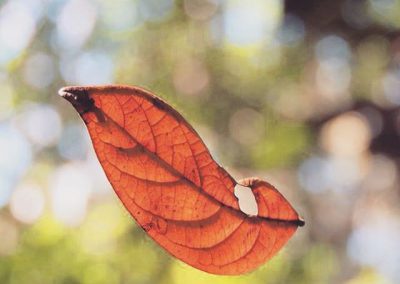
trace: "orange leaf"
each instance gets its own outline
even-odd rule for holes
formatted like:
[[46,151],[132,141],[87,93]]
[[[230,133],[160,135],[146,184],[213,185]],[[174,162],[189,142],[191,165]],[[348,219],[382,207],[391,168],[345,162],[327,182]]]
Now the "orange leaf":
[[[82,117],[89,131],[96,154],[106,174],[116,193],[126,208],[142,228],[158,243],[174,256],[198,269],[215,274],[240,274],[253,270],[277,253],[293,234],[298,227],[305,223],[281,194],[267,182],[254,178],[246,179],[238,183],[221,167],[214,161],[205,145],[196,132],[180,114],[165,102],[151,93],[137,87],[110,85],[111,86],[75,87],[65,87],[58,92],[73,105]],[[258,206],[258,216],[250,216],[241,211],[233,190],[237,184],[251,188]]]

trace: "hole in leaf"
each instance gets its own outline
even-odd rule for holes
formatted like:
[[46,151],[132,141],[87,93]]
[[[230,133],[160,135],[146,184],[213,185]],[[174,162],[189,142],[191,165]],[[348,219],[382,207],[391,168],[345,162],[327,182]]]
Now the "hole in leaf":
[[257,216],[258,214],[258,206],[254,195],[250,187],[243,186],[239,184],[237,184],[234,189],[234,193],[237,198],[238,198],[239,206],[240,210],[244,213],[250,216]]

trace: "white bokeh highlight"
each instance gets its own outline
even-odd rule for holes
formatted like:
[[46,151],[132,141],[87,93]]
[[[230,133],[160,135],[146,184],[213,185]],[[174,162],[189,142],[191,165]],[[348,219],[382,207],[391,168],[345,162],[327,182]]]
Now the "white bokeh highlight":
[[62,125],[61,119],[59,114],[54,107],[50,105],[42,104],[35,104],[31,105],[27,105],[26,110],[19,115],[17,119],[19,127],[21,128],[23,132],[32,143],[40,147],[44,147],[54,145],[58,140],[61,133]]
[[70,58],[68,57],[62,58],[61,65],[61,73],[65,81],[71,84],[83,85],[104,84],[108,84],[113,81],[114,73],[114,65],[110,56],[106,52],[98,51],[88,51],[81,54],[75,58]]
[[89,38],[95,26],[97,18],[97,10],[93,2],[84,0],[70,0],[65,4],[57,18],[56,35],[57,41],[57,45],[64,50],[76,50],[82,47]]
[[275,31],[278,27],[282,16],[281,11],[283,8],[283,2],[276,0],[254,0],[252,1],[226,1],[224,8],[224,19],[223,24],[226,40],[231,44],[241,46],[245,45],[260,44],[267,39],[272,36]]
[[92,191],[93,187],[92,179],[90,177],[90,173],[85,167],[83,163],[73,162],[59,167],[52,176],[50,181],[51,203],[52,212],[57,219],[68,226],[77,226],[82,222],[86,215],[88,203],[88,200]]
[[[14,59],[27,47],[34,35],[36,30],[36,23],[38,16],[37,10],[32,10],[33,6],[27,5],[24,3],[30,1],[8,0],[0,9],[0,65],[9,63],[10,61]],[[40,8],[40,1],[36,1],[38,5]]]
[[44,195],[42,189],[38,186],[34,184],[23,184],[14,191],[11,197],[10,204],[10,210],[14,218],[23,223],[32,224],[40,218],[43,213],[45,205],[45,200]]

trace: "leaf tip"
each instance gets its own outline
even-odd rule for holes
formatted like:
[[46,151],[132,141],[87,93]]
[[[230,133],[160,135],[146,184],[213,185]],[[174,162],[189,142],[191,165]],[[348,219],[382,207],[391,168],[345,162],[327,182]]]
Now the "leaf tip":
[[58,90],[58,94],[62,97],[64,97],[68,95],[68,87],[63,87]]
[[59,88],[58,94],[72,104],[80,114],[82,114],[92,109],[94,105],[94,103],[93,99],[91,99],[87,89],[83,87],[72,86],[70,87],[64,87],[60,89]]
[[303,227],[305,224],[305,220],[301,217],[299,216],[297,221],[296,219],[296,225],[300,227]]

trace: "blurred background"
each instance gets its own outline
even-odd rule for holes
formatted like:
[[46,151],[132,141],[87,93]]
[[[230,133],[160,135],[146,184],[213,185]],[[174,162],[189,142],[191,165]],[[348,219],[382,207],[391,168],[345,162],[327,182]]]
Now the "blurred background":
[[[308,0],[253,0],[249,1],[229,0],[0,0],[0,283],[206,283],[348,283],[400,283],[400,187],[399,182],[400,148],[400,2],[396,0]],[[84,125],[73,108],[57,95],[57,89],[66,85],[105,84],[110,83],[138,85],[151,90],[168,101],[187,118],[200,133],[216,160],[228,169],[236,179],[251,176],[265,178],[281,190],[306,221],[280,253],[254,273],[237,277],[219,277],[200,272],[174,259],[152,242],[134,222],[115,196],[96,159]]]

